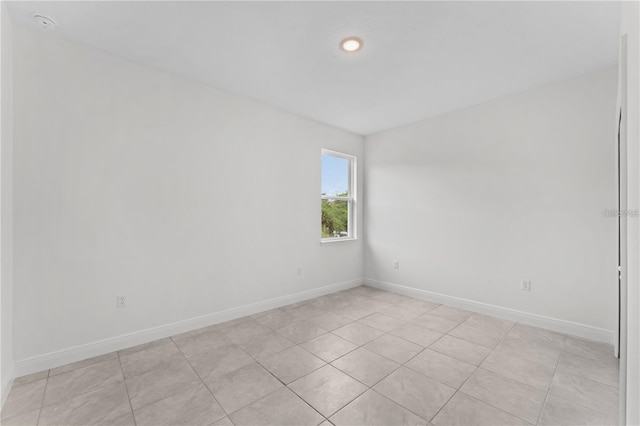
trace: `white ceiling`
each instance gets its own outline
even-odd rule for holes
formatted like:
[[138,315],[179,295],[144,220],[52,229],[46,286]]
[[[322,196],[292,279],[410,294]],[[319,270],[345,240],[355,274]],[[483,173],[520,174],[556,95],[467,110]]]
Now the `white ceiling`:
[[[360,134],[369,134],[572,76],[613,65],[617,62],[620,4],[616,2],[233,2],[178,1],[144,2],[101,1],[40,2],[9,2],[11,15],[16,22],[35,27],[32,15],[38,12],[57,21],[57,28],[47,33],[53,37],[62,37],[142,64],[176,73],[229,91],[263,101],[309,118]],[[354,55],[339,50],[339,40],[352,35],[360,37],[364,43],[363,49]]]

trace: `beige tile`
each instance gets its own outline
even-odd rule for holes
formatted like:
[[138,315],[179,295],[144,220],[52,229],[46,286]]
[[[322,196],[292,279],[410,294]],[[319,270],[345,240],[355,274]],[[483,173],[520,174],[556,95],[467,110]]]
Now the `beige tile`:
[[519,357],[532,362],[546,365],[550,367],[555,367],[557,364],[562,350],[546,346],[538,341],[526,340],[515,338],[508,334],[503,341],[496,347],[495,351],[504,353]]
[[364,347],[369,350],[392,360],[398,363],[402,364],[406,362],[422,351],[425,348],[400,338],[387,334],[386,334],[366,344]]
[[289,387],[304,400],[319,412],[326,417],[330,416],[359,395],[368,389],[362,384],[330,365],[327,365],[290,384]]
[[62,402],[104,386],[118,382],[122,382],[124,380],[120,366],[120,361],[116,358],[112,358],[107,360],[84,367],[72,370],[55,376],[49,377],[44,398],[44,405],[60,404]]
[[613,345],[604,343],[581,339],[569,336],[566,341],[564,351],[573,354],[597,360],[615,358]]
[[419,310],[425,313],[434,309],[441,305],[430,301],[412,298],[404,301],[396,305],[397,307],[412,310]]
[[290,323],[296,319],[295,317],[284,310],[280,309],[276,309],[257,315],[253,316],[256,321],[260,324],[275,330],[284,326]]
[[616,417],[619,409],[618,388],[606,385],[593,381],[582,376],[569,374],[565,372],[560,371],[555,374],[553,379],[550,391],[551,393],[560,397],[601,411]]
[[535,388],[479,368],[472,375],[460,389],[463,392],[515,416],[534,424],[536,423],[546,396],[545,392]]
[[423,418],[430,421],[435,415],[453,395],[455,393],[455,389],[435,381],[406,367],[402,367],[393,373],[373,387],[374,390],[385,396]]
[[220,332],[221,324],[215,324],[213,325],[207,326],[199,328],[172,336],[171,338],[180,336],[182,338],[186,338],[208,333],[214,332]]
[[463,339],[492,349],[496,347],[502,340],[506,336],[506,332],[501,330],[489,329],[483,329],[471,326],[465,323],[462,323],[448,333],[449,335]]
[[159,369],[154,370],[131,378],[127,378],[126,382],[132,407],[134,411],[153,403],[184,391],[200,383],[200,379],[187,362],[183,360],[172,364],[168,364]]
[[284,383],[288,384],[309,373],[321,367],[327,363],[298,346],[294,346],[278,353],[267,355],[258,359],[259,363]]
[[354,321],[361,319],[372,314],[376,312],[376,309],[370,306],[363,306],[352,304],[352,305],[340,307],[336,307],[331,310],[333,313],[344,316]]
[[329,309],[340,308],[345,308],[363,306],[367,306],[367,302],[373,302],[373,299],[355,294],[350,292],[337,294],[339,293],[328,294],[326,297],[331,300],[332,303]]
[[[161,339],[134,346],[117,351],[117,354],[121,356],[127,354],[133,353],[139,351],[158,345],[162,345],[167,343],[170,338],[164,338],[166,339]],[[105,356],[112,354],[102,355]],[[95,358],[100,358],[99,356]],[[85,362],[84,360],[80,362]],[[90,360],[85,360],[88,361]]]
[[611,426],[618,425],[618,419],[593,408],[584,406],[554,395],[550,394],[546,402],[538,424],[542,426],[605,426]]
[[125,378],[136,376],[164,366],[164,365],[184,360],[184,356],[171,339],[164,339],[161,344],[151,346],[141,350],[131,353],[120,355],[120,360]]
[[322,296],[312,299],[310,299],[309,302],[312,306],[322,311],[328,311],[332,309],[333,303],[332,299],[327,296]]
[[49,370],[45,370],[39,372],[19,377],[15,378],[13,382],[12,386],[17,386],[33,382],[39,380],[47,378],[49,374]]
[[503,426],[530,425],[527,422],[465,394],[461,392],[457,392],[433,420],[432,424],[438,426]]
[[234,425],[231,420],[227,417],[225,417],[221,419],[212,424],[212,426],[234,426]]
[[36,426],[40,413],[40,409],[36,409],[7,419],[3,418],[0,423],[4,426]]
[[423,327],[443,333],[447,333],[456,327],[460,323],[454,321],[427,313],[411,321],[413,323]]
[[372,390],[369,390],[342,409],[329,419],[335,426],[351,426],[355,425],[372,426],[409,426],[426,425],[427,421],[421,418],[398,404]]
[[369,386],[373,386],[379,381],[395,370],[400,367],[400,365],[386,358],[372,352],[364,348],[360,348],[334,361],[332,365],[352,377]]
[[374,299],[353,293],[354,292],[340,292],[336,293],[329,294],[326,296],[336,303],[346,303],[350,305],[365,305],[369,302],[374,302]]
[[443,354],[427,349],[408,362],[405,366],[441,383],[443,383],[456,389],[460,387],[473,372],[476,367],[470,364],[455,359]]
[[75,362],[51,369],[49,373],[49,377],[54,376],[77,369],[85,367],[105,361],[111,359],[118,358],[118,352],[112,352],[107,354],[106,354]]
[[287,325],[276,330],[276,332],[280,334],[289,340],[298,343],[302,343],[326,333],[327,331],[305,320],[297,319],[288,324]]
[[442,337],[442,333],[411,323],[407,323],[390,331],[389,334],[419,345],[424,347],[428,347]]
[[308,321],[328,331],[334,330],[348,324],[352,322],[352,320],[344,316],[329,312],[316,316],[308,318]]
[[113,422],[110,421],[108,425],[103,425],[106,426],[136,426],[133,414],[132,412],[127,414],[112,421]]
[[546,365],[535,363],[517,356],[496,350],[489,355],[481,365],[482,368],[531,386],[544,391],[548,390],[555,371],[555,366]]
[[469,317],[464,323],[468,325],[476,328],[500,331],[501,332],[506,335],[513,327],[516,323],[513,321],[503,319],[487,315],[476,313]]
[[433,344],[428,348],[433,350],[473,365],[479,365],[488,356],[491,351],[490,349],[480,345],[461,339],[452,336],[446,335]]
[[318,308],[312,304],[306,304],[302,305],[298,305],[293,307],[287,307],[281,308],[291,315],[298,319],[304,319],[315,316],[318,316],[324,313],[325,311]]
[[153,426],[194,425],[209,425],[213,422],[221,419],[225,417],[225,413],[205,386],[201,384],[139,409],[134,412],[135,420],[137,426],[141,426],[146,425]]
[[289,310],[297,308],[311,303],[313,299],[309,300],[302,300],[302,301],[290,304],[287,305],[280,308],[281,309],[285,310]]
[[240,345],[250,343],[255,338],[272,332],[270,329],[261,325],[256,320],[250,319],[252,320],[238,323],[223,328],[219,328],[219,331],[227,337],[234,343]]
[[261,425],[303,426],[305,425],[314,426],[322,422],[323,417],[286,387],[276,391],[257,401],[231,414],[231,419],[236,426],[248,425],[246,426]]
[[178,347],[185,357],[189,358],[212,350],[219,347],[228,345],[233,342],[220,332],[213,330],[208,330],[210,331],[195,334],[187,333],[171,337],[177,347]]
[[403,321],[411,321],[415,319],[429,311],[429,309],[425,309],[420,307],[416,305],[407,305],[403,302],[400,304],[394,305],[376,310],[380,313],[397,319]]
[[246,316],[220,323],[210,327],[223,332],[226,330],[232,328],[240,324],[245,323],[256,324],[255,319],[250,316]]
[[580,375],[597,382],[614,387],[618,387],[619,373],[619,367],[618,360],[613,357],[609,357],[598,360],[590,357],[586,357],[566,352],[563,352],[558,363],[557,371],[575,375]]
[[405,296],[390,292],[382,292],[378,293],[371,294],[370,298],[381,301],[391,304],[398,304],[410,299]]
[[369,326],[382,331],[387,332],[404,324],[404,321],[388,316],[384,315],[380,313],[375,313],[371,315],[361,319],[357,322]]
[[367,297],[371,297],[371,295],[380,293],[385,291],[366,285],[359,285],[361,286],[354,287],[348,290],[349,292],[363,296]]
[[218,402],[227,413],[231,413],[269,394],[284,386],[265,369],[257,363],[253,363],[232,372],[216,380],[206,380],[205,383],[211,391]]
[[473,312],[445,305],[441,305],[428,312],[432,315],[448,319],[457,323],[461,323],[474,314]]
[[279,352],[296,344],[280,335],[269,330],[268,332],[255,336],[250,340],[240,345],[240,348],[250,355],[254,358],[262,357],[269,354]]
[[356,349],[358,346],[342,338],[330,333],[328,333],[311,340],[300,345],[303,348],[327,362],[330,362]]
[[365,297],[359,297],[355,304],[362,307],[371,308],[378,312],[383,313],[381,312],[392,308],[397,305],[394,305],[386,302]]
[[381,331],[359,323],[353,323],[337,329],[332,332],[334,334],[360,346],[365,344],[384,334]]
[[13,386],[8,396],[2,409],[1,417],[2,419],[9,418],[24,414],[41,408],[47,379],[40,379],[40,380],[17,386]]
[[118,382],[95,388],[88,392],[75,397],[62,400],[58,403],[43,407],[40,414],[39,425],[104,425],[113,424],[117,420],[131,413],[127,392],[124,382]]
[[230,345],[219,347],[209,352],[190,358],[189,362],[200,377],[204,380],[215,380],[229,373],[254,362],[251,357],[235,345]]
[[567,336],[563,334],[544,329],[521,324],[517,324],[508,332],[508,337],[524,342],[534,342],[539,346],[555,350],[563,350]]

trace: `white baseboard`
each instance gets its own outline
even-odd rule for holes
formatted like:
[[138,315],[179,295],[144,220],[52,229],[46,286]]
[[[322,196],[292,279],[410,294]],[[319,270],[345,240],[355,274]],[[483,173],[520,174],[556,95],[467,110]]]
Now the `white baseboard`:
[[0,393],[0,410],[3,408],[5,403],[13,384],[15,375],[15,371],[16,370],[12,369],[9,374],[10,379],[5,383],[2,384],[2,387]]
[[259,302],[172,323],[81,345],[25,359],[15,362],[15,378],[108,353],[156,340],[249,315],[310,299],[361,285],[362,279],[357,279],[338,283],[306,291],[278,297]]
[[461,298],[441,294],[411,287],[368,278],[363,278],[364,284],[380,289],[420,299],[446,304],[451,306],[515,321],[534,326],[587,339],[614,344],[614,331],[599,328],[587,325],[507,308]]
[[[444,304],[511,320],[579,337],[614,344],[614,332],[596,327],[479,302],[373,279],[366,278],[342,282],[307,291],[296,293],[197,317],[81,345],[17,361],[14,368],[15,374],[11,377],[18,377],[119,350],[189,331],[306,300],[365,284],[381,289],[416,298]],[[2,388],[2,404],[6,398],[11,387],[12,380]]]

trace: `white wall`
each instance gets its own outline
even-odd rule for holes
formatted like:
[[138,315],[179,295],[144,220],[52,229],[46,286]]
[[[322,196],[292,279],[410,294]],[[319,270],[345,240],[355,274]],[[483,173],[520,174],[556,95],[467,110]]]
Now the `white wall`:
[[[629,209],[640,209],[640,25],[640,6],[638,2],[623,2],[621,14],[621,35],[627,35],[627,147],[628,196],[627,200]],[[628,283],[627,304],[626,406],[626,424],[631,425],[640,425],[640,241],[640,225],[638,217],[627,219],[627,252],[628,264],[627,279]]]
[[[61,361],[59,354],[48,355],[48,361],[25,366],[31,358],[235,307],[338,283],[357,284],[362,276],[362,241],[320,245],[320,149],[327,148],[363,157],[363,138],[178,77],[139,66],[38,33],[15,27],[15,61],[15,356],[21,372]],[[128,308],[116,309],[116,295],[127,295]],[[304,276],[296,276],[298,266],[303,267]]]
[[[528,321],[612,342],[616,319],[616,219],[603,217],[603,209],[616,209],[615,162],[614,139],[617,71],[609,69],[366,137],[365,190],[365,277],[370,283],[382,285],[389,283],[488,305],[491,312],[519,316]],[[521,280],[532,280],[532,292],[521,291]],[[393,269],[393,259],[399,260],[399,269]],[[507,308],[495,311],[493,307]]]
[[0,235],[1,239],[0,252],[0,322],[0,383],[1,387],[0,406],[3,404],[8,394],[13,377],[13,289],[13,198],[12,185],[13,105],[13,72],[12,49],[12,24],[4,2],[0,2],[1,40],[0,46],[1,52],[0,91],[1,105],[0,132],[1,136],[0,151]]

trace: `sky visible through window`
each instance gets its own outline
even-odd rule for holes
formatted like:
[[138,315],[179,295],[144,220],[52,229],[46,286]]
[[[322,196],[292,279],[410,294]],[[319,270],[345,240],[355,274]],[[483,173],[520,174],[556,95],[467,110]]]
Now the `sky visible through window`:
[[322,194],[331,195],[343,194],[348,191],[349,183],[349,161],[346,159],[333,156],[326,154],[322,154]]

